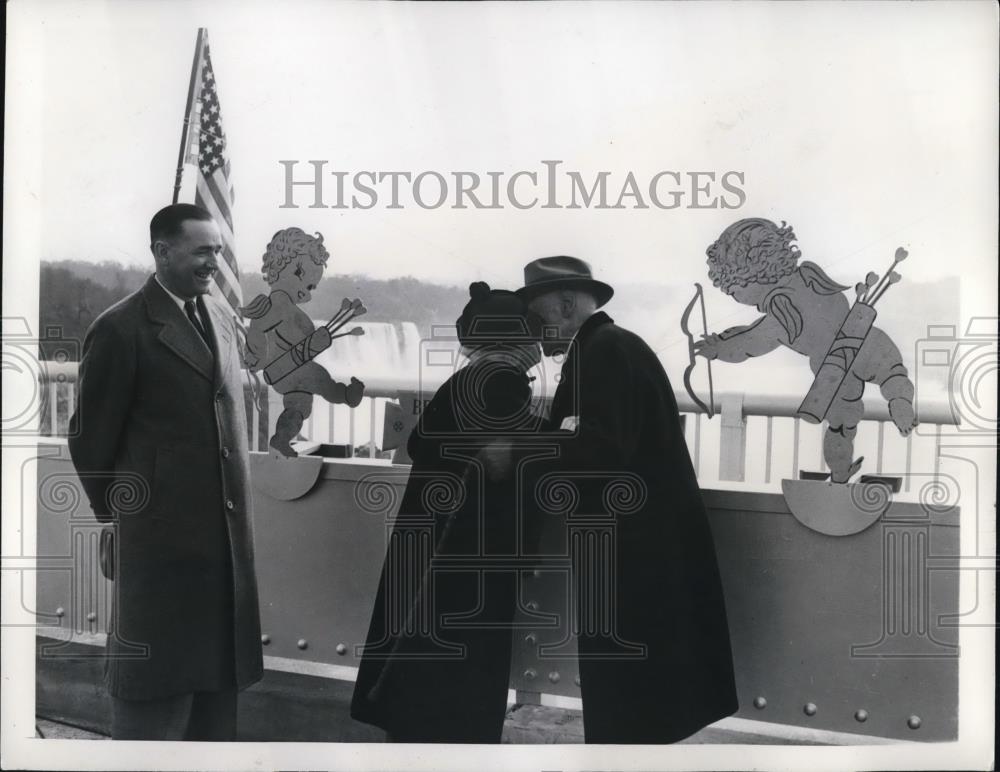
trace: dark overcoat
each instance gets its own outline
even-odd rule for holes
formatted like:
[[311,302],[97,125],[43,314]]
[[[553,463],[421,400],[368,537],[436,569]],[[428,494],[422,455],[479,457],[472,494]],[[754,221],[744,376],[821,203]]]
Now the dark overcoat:
[[70,454],[98,520],[114,523],[116,548],[115,591],[105,673],[109,694],[126,699],[152,699],[186,692],[248,687],[262,676],[262,653],[254,553],[246,420],[236,328],[231,318],[212,297],[204,297],[214,353],[165,290],[151,277],[141,289],[98,316],[86,335],[79,372],[78,402],[70,427]]
[[[587,743],[664,743],[676,741],[738,710],[728,628],[713,539],[684,437],[674,394],[658,357],[640,337],[618,326],[602,311],[585,321],[569,349],[550,412],[551,428],[558,429],[569,416],[580,419],[576,434],[563,440],[556,472],[577,483],[580,499],[574,511],[587,515],[611,513],[614,519],[613,558],[586,559],[587,551],[573,553],[577,587],[593,586],[590,580],[605,581],[609,566],[613,564],[610,601],[615,627],[613,636],[585,627],[578,637],[585,736]],[[609,503],[605,482],[618,476],[635,491],[625,496],[620,507]],[[596,602],[578,592],[577,602]],[[636,656],[633,644],[644,647],[643,656]],[[580,608],[581,620],[594,613]]]
[[390,538],[351,706],[352,717],[387,729],[397,739],[413,742],[500,743],[506,705],[512,647],[512,622],[517,602],[517,568],[504,560],[523,551],[523,542],[532,538],[530,529],[517,529],[513,479],[489,482],[474,456],[498,435],[540,430],[540,419],[531,412],[531,388],[525,373],[480,359],[460,370],[441,386],[422,414],[407,443],[413,465]]

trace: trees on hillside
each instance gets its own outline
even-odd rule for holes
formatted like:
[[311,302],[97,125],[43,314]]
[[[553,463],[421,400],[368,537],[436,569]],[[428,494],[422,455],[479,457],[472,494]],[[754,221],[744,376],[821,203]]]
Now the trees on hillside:
[[[453,324],[469,297],[464,288],[436,284],[408,277],[385,280],[356,275],[331,275],[322,279],[305,311],[317,319],[328,318],[338,309],[344,297],[361,297],[369,310],[365,321],[399,323],[407,321],[415,323],[423,334],[428,334],[432,325]],[[55,328],[64,339],[82,341],[88,327],[101,312],[140,287],[149,275],[149,270],[107,262],[95,264],[78,261],[42,262],[40,278],[40,327],[43,331]],[[245,302],[250,302],[257,294],[268,292],[267,285],[258,273],[243,276],[242,284]],[[42,358],[50,358],[52,346],[46,345],[42,334]]]

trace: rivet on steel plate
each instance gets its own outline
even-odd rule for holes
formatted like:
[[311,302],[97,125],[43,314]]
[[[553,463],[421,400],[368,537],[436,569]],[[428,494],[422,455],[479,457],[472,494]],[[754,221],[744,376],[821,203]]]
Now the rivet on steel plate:
[[261,643],[264,645],[268,645],[271,641],[271,637],[267,634],[265,633],[261,635]]
[[529,680],[533,680],[537,676],[537,672],[531,668],[527,668],[529,669],[525,670],[523,675],[525,679]]
[[342,655],[346,654],[347,650],[346,645],[342,643],[338,643],[335,648],[338,655]]
[[537,635],[533,632],[529,632],[525,637],[525,642],[534,645],[537,641]]
[[548,678],[549,681],[554,684],[560,682],[560,675],[557,671],[553,671],[549,673]]
[[308,646],[308,642],[304,639],[299,639],[297,642],[297,647],[302,650],[306,649]]
[[527,605],[527,608],[532,611],[536,611],[540,608],[538,602],[533,600],[534,601],[530,601]]
[[87,620],[92,622],[96,620],[97,616],[95,612],[92,611],[87,614]]
[[762,696],[756,696],[753,701],[754,707],[758,709],[762,709],[766,708],[767,704],[767,700]]
[[61,617],[65,616],[65,609],[62,607],[58,607],[55,612],[56,616]]
[[922,724],[922,721],[919,716],[912,715],[907,719],[907,724],[910,729],[915,730],[920,728]]
[[869,715],[867,710],[863,709],[858,709],[854,715],[855,719],[859,722],[865,722],[868,718]]
[[574,683],[578,688],[581,684],[581,679],[579,675],[574,676]]
[[808,716],[812,716],[816,714],[818,709],[815,704],[810,702],[805,705],[803,709],[804,713]]

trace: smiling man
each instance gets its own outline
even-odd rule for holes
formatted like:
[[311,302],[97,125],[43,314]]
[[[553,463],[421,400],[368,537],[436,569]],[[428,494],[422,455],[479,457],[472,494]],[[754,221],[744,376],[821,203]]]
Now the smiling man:
[[219,228],[206,210],[185,203],[160,209],[149,224],[155,271],[142,288],[103,313],[87,332],[79,373],[78,401],[71,421],[69,446],[72,458],[96,517],[109,525],[114,547],[106,552],[105,571],[115,582],[113,614],[108,636],[105,681],[112,700],[112,739],[227,740],[236,739],[236,694],[262,676],[262,655],[254,557],[246,424],[236,328],[231,315],[209,295],[222,246]]

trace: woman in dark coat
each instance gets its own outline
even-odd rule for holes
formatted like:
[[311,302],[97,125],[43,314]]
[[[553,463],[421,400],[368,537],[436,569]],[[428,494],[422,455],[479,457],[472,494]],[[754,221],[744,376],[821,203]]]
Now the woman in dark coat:
[[519,550],[513,478],[489,480],[477,455],[494,439],[538,430],[540,420],[532,409],[532,391],[527,371],[540,361],[538,326],[530,320],[526,305],[517,295],[477,282],[470,287],[471,299],[456,324],[460,341],[471,362],[442,385],[424,411],[406,446],[414,463],[390,539],[350,711],[353,718],[385,728],[393,742],[500,743],[506,705],[512,647],[512,621],[517,602],[517,570],[512,564],[498,565],[498,556],[516,556]]

